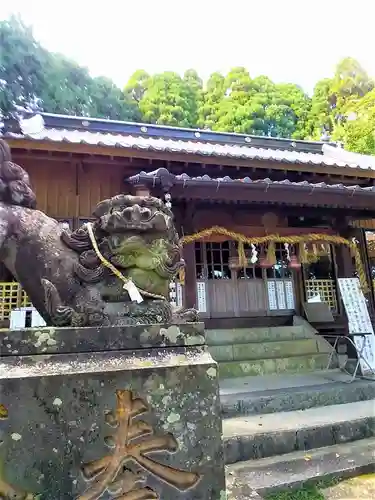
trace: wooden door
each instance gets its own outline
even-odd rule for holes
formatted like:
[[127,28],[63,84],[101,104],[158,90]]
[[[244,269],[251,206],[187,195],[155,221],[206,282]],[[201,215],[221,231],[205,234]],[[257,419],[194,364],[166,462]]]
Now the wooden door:
[[250,265],[244,268],[234,270],[229,267],[229,258],[231,254],[231,242],[209,242],[196,244],[197,305],[202,317],[259,317],[273,315],[284,315],[293,314],[295,310],[295,295],[293,277],[292,273],[288,267],[283,252],[283,247],[278,248],[276,253],[277,261],[276,265],[268,269],[263,269],[256,265]]
[[242,317],[257,316],[266,316],[267,312],[267,303],[266,292],[263,279],[250,279],[248,280],[237,280],[237,295],[238,299],[237,301],[236,316]]
[[241,317],[262,316],[266,316],[267,312],[267,301],[266,292],[262,269],[258,266],[249,264],[247,267],[238,269],[234,272],[236,283],[236,292],[237,296],[236,307],[236,316]]
[[232,278],[232,273],[229,267],[230,248],[231,244],[228,242],[217,242],[197,243],[195,247],[196,270],[197,286],[197,301],[200,311],[202,317],[231,317],[235,315],[237,295],[236,292],[236,284]]

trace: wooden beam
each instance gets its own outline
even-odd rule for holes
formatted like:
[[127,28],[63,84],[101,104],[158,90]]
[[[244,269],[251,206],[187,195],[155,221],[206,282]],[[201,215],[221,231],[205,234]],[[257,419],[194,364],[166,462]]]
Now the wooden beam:
[[315,206],[363,210],[372,210],[374,206],[375,196],[355,194],[352,196],[350,192],[328,191],[324,193],[312,190],[302,190],[287,186],[282,187],[269,185],[263,188],[255,189],[244,186],[228,186],[223,185],[219,187],[213,186],[198,185],[188,186],[177,185],[172,188],[171,192],[173,196],[182,199],[198,199],[202,200],[209,199],[219,201],[231,200],[242,201],[250,203],[273,204],[281,204],[285,206]]
[[206,165],[211,164],[219,164],[223,166],[242,167],[248,168],[253,167],[264,169],[284,170],[299,172],[299,171],[319,173],[323,174],[344,175],[351,177],[357,177],[375,179],[375,170],[368,169],[364,170],[347,167],[336,167],[321,165],[297,164],[292,163],[254,160],[248,160],[229,158],[224,157],[219,159],[217,156],[207,156],[178,153],[146,151],[127,148],[107,147],[83,144],[75,144],[63,142],[27,140],[28,139],[13,139],[11,138],[6,140],[11,148],[21,148],[29,150],[48,151],[71,152],[82,154],[93,154],[101,156],[128,157],[148,159],[157,159],[169,162],[177,161],[183,163],[187,161],[190,163],[202,163],[203,159]]

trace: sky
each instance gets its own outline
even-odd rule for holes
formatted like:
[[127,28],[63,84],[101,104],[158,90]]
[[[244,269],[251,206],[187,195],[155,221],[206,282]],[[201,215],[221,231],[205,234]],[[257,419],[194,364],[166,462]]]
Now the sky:
[[341,58],[348,56],[356,58],[371,76],[375,76],[372,0],[313,0],[220,0],[132,0],[109,0],[96,2],[85,0],[13,0],[9,2],[2,0],[0,4],[0,20],[12,13],[19,13],[27,25],[33,26],[35,37],[49,50],[63,53],[89,69],[93,76],[104,75],[111,78],[122,88],[135,69],[144,69],[151,73],[171,70],[182,74],[187,68],[195,68],[205,81],[213,71],[227,72],[233,66],[245,66],[253,77],[264,73],[276,82],[295,82],[311,93],[317,80],[332,75],[335,66]]

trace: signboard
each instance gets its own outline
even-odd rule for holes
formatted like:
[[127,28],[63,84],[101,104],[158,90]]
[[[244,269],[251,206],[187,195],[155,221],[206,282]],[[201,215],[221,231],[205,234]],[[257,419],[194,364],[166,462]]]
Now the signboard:
[[295,308],[294,299],[293,285],[291,280],[268,280],[267,282],[268,302],[270,311],[281,310],[292,310]]
[[[358,278],[339,278],[338,281],[340,291],[348,319],[349,327],[349,333],[372,333],[365,337],[365,345],[362,352],[361,367],[363,373],[369,372],[371,368],[375,373],[375,337],[365,298],[360,286]],[[354,342],[359,353],[363,346],[363,338],[359,337],[354,337]]]

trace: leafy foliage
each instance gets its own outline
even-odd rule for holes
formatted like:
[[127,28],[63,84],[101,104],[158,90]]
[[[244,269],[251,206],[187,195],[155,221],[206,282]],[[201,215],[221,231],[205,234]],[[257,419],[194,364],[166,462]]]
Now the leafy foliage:
[[48,58],[48,53],[34,40],[30,29],[24,26],[18,18],[13,17],[8,21],[0,22],[0,108],[3,114],[7,115],[14,111],[19,107],[30,109],[38,108],[40,102],[40,98],[47,84],[45,70],[45,64]]
[[196,127],[198,119],[198,108],[199,82],[198,77],[195,72],[191,73],[187,72],[184,78],[173,72],[164,72],[150,77],[147,81],[144,92],[139,102],[139,107],[143,116],[143,120],[150,123],[165,125],[172,125],[186,127]]
[[144,70],[136,70],[132,75],[124,89],[124,94],[135,101],[137,103],[139,103],[143,97],[147,89],[148,83],[151,76]]
[[346,147],[351,150],[360,153],[375,155],[375,88],[369,92],[353,106],[352,110],[349,114],[344,131]]
[[245,67],[234,67],[225,75],[216,72],[211,75],[205,86],[194,68],[187,70],[183,76],[171,71],[151,75],[142,69],[135,71],[123,89],[119,89],[110,79],[104,77],[92,78],[87,69],[59,54],[50,53],[35,41],[31,30],[17,18],[13,17],[0,23],[0,117],[13,114],[20,109],[39,109],[54,113],[71,114],[185,127],[197,127],[211,130],[287,138],[320,140],[323,135],[343,142],[347,148],[357,152],[375,154],[375,97],[374,82],[358,62],[349,57],[339,62],[333,75],[318,82],[311,98],[298,86],[292,83],[275,83],[266,76],[252,77]]
[[9,116],[22,109],[39,109],[53,113],[70,114],[126,120],[140,119],[138,108],[130,98],[124,95],[118,87],[110,80],[104,77],[92,78],[87,69],[59,54],[54,54],[47,51],[36,42],[30,29],[22,24],[18,18],[13,17],[6,21],[0,22],[0,115]]
[[218,113],[220,104],[225,96],[225,79],[223,75],[216,72],[211,75],[206,84],[206,88],[202,93],[202,99],[199,108],[199,114],[198,123],[199,127],[214,130],[218,119]]

